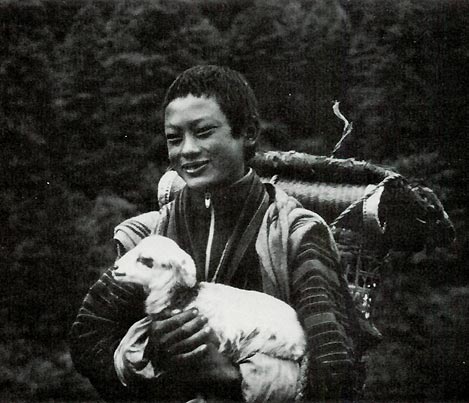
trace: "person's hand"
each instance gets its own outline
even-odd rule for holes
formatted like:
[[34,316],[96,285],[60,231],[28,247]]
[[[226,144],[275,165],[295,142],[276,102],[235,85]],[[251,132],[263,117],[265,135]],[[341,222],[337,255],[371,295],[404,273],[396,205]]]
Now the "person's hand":
[[204,385],[210,389],[216,388],[228,393],[238,393],[240,382],[240,374],[229,358],[218,352],[219,341],[213,331],[208,327],[206,318],[199,314],[197,310],[192,309],[182,312],[178,310],[170,312],[166,311],[152,322],[148,345],[145,354],[149,356],[155,368],[176,372],[179,379],[201,387],[205,389]]
[[[204,396],[209,399],[205,402],[216,402],[220,399],[227,399],[235,401],[242,401],[241,382],[242,378],[239,369],[231,361],[228,357],[219,352],[218,347],[213,343],[209,342],[206,346],[203,357],[199,360],[192,361],[190,365],[185,366],[183,371],[178,371],[178,375],[181,381],[188,383]],[[210,399],[215,397],[215,400]]]
[[176,366],[182,367],[191,365],[195,362],[201,360],[206,353],[207,343],[213,343],[216,339],[206,325],[207,325],[207,319],[200,315],[196,309],[191,309],[186,311],[176,310],[170,311],[166,310],[159,314],[152,322],[150,331],[148,344],[145,352],[145,356],[149,357],[154,367],[165,369]]
[[200,361],[196,363],[191,367],[190,372],[192,373],[192,377],[196,378],[200,382],[214,382],[222,384],[231,383],[240,380],[240,374],[238,369],[227,356],[220,353],[216,345],[212,343],[208,343],[206,346],[205,353]]

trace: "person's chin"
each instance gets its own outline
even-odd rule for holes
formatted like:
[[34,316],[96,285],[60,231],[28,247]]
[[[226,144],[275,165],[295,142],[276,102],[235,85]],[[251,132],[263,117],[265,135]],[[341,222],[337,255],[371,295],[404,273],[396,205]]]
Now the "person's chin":
[[191,174],[181,169],[178,173],[183,179],[188,187],[195,190],[205,191],[211,189],[222,187],[225,185],[225,177],[217,172],[214,172],[210,170],[206,170],[197,174]]
[[188,187],[195,190],[205,190],[213,186],[213,181],[210,180],[210,178],[200,177],[190,177],[185,176],[187,177],[183,177]]

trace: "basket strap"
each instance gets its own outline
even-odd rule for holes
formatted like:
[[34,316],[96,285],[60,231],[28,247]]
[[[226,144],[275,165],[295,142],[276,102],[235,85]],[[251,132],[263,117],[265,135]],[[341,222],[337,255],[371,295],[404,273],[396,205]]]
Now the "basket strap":
[[374,191],[375,185],[369,185],[365,193],[371,195],[363,201],[363,220],[365,232],[371,234],[375,234],[380,235],[384,234],[385,230],[386,222],[382,225],[379,219],[379,207],[382,195],[384,190],[384,186],[380,187]]
[[336,227],[339,222],[355,208],[361,203],[362,203],[367,199],[377,192],[381,188],[383,188],[390,182],[403,177],[399,174],[395,173],[390,175],[384,179],[377,185],[372,189],[370,193],[365,193],[362,197],[351,204],[330,224],[331,229],[332,228]]

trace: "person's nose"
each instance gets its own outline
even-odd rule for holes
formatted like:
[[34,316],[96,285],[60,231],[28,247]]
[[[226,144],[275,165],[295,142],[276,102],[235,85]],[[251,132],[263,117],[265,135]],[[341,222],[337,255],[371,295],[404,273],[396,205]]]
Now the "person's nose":
[[194,135],[186,134],[188,135],[184,136],[184,140],[181,149],[181,155],[185,157],[194,155],[199,153],[200,151],[200,147],[197,140]]

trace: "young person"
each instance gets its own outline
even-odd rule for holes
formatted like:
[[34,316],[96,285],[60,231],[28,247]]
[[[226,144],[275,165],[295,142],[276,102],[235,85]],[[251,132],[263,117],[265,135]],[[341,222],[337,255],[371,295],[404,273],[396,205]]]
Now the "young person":
[[[263,291],[284,300],[296,310],[308,338],[309,357],[305,395],[306,400],[351,398],[356,379],[353,336],[359,330],[354,307],[338,262],[338,252],[329,228],[317,214],[302,208],[298,202],[273,185],[263,183],[247,163],[254,153],[259,131],[259,117],[256,99],[251,88],[242,75],[230,69],[217,66],[195,66],[179,75],[168,90],[163,104],[165,133],[171,165],[187,184],[173,201],[158,211],[146,213],[126,221],[116,227],[115,237],[119,255],[132,248],[145,236],[155,232],[172,238],[193,257],[197,267],[197,280],[214,281],[241,288]],[[166,312],[164,317],[152,318],[144,316],[144,291],[136,286],[116,284],[109,269],[88,292],[72,328],[70,343],[73,360],[78,371],[87,377],[103,397],[110,401],[135,401],[139,400],[186,401],[200,394],[218,399],[243,401],[249,388],[254,389],[260,398],[281,401],[284,392],[296,382],[286,362],[256,355],[241,362],[233,362],[218,352],[215,338],[206,325],[206,319],[193,310]],[[158,366],[158,374],[148,370],[149,360]]]

